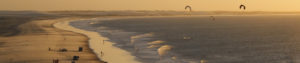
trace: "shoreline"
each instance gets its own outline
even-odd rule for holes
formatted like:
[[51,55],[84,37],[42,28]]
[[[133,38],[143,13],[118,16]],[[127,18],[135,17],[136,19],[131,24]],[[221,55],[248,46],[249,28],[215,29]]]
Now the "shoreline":
[[[174,57],[174,53],[172,53],[165,55],[164,58],[160,58],[159,54],[157,50],[163,46],[169,46],[164,44],[163,45],[164,41],[150,38],[153,37],[153,33],[145,33],[129,32],[121,30],[117,30],[104,27],[94,27],[90,25],[96,23],[101,23],[101,21],[106,21],[104,20],[92,20],[90,21],[74,21],[69,24],[72,26],[81,29],[90,31],[97,32],[101,35],[105,37],[110,39],[111,42],[116,43],[114,46],[122,49],[127,51],[131,53],[131,55],[135,56],[138,61],[145,63],[157,63],[180,62],[186,62],[183,60],[187,60],[191,61],[189,59],[185,59],[176,56],[177,59],[174,59]],[[163,18],[161,17],[136,17],[139,18]],[[121,19],[137,19],[133,17],[132,17],[130,18],[118,18]],[[149,43],[153,42],[153,44],[149,44]],[[158,42],[160,43],[155,43]],[[173,54],[171,55],[169,54]]]
[[[19,35],[8,37],[0,37],[1,44],[0,53],[0,63],[52,63],[54,59],[59,59],[59,63],[70,63],[72,60],[73,56],[80,56],[80,60],[76,61],[76,63],[101,63],[93,53],[88,47],[87,38],[88,40],[88,38],[81,34],[72,32],[70,31],[59,29],[53,27],[53,24],[57,22],[62,22],[67,20],[71,20],[84,19],[82,18],[60,18],[58,19],[37,20],[36,20],[25,23],[18,26],[18,27],[21,31],[21,34]],[[62,49],[60,48],[64,48],[68,50],[69,51],[63,52],[59,52],[58,50]],[[78,52],[78,47],[83,47],[83,51],[82,52]]]
[[[253,56],[245,55],[246,54],[251,54],[256,52],[261,50],[245,50],[241,51],[239,47],[245,48],[250,46],[253,48],[260,48],[266,44],[256,43],[254,44],[258,46],[247,45],[241,42],[247,43],[252,41],[247,41],[253,39],[252,33],[240,33],[246,30],[252,30],[250,28],[255,28],[256,30],[260,30],[261,25],[265,25],[267,23],[265,32],[273,32],[269,30],[285,30],[285,28],[294,29],[297,25],[293,24],[298,22],[296,18],[293,17],[293,19],[288,16],[281,17],[285,19],[291,19],[291,23],[287,23],[283,21],[278,21],[274,20],[274,23],[268,23],[275,18],[277,18],[281,16],[247,16],[236,20],[232,20],[232,18],[228,19],[221,19],[228,16],[220,16],[221,21],[215,22],[217,21],[211,21],[204,17],[205,21],[200,21],[201,19],[191,19],[190,22],[184,25],[190,24],[190,26],[185,27],[179,26],[178,30],[179,29],[183,29],[194,32],[189,32],[183,33],[180,31],[176,32],[176,35],[169,34],[165,32],[161,32],[165,34],[158,38],[165,39],[181,39],[176,41],[169,41],[169,44],[173,44],[174,47],[178,47],[176,51],[183,52],[181,54],[184,61],[191,62],[201,62],[199,63],[208,62],[235,62],[237,61],[246,62],[245,59],[241,57],[246,56],[247,60],[265,62],[264,60],[260,61],[261,60],[254,59],[258,57],[254,55]],[[179,22],[183,21],[178,21],[170,19],[158,23],[164,23],[164,25],[158,25],[154,23],[152,24],[141,19],[139,20],[127,20],[117,20],[113,22],[115,20],[104,22],[99,21],[98,24],[91,26],[88,22],[90,21],[85,21],[73,23],[75,27],[82,29],[99,32],[101,34],[107,32],[98,28],[105,27],[105,24],[107,27],[111,26],[115,30],[109,34],[103,36],[109,37],[114,42],[118,41],[116,46],[120,46],[121,49],[127,49],[122,47],[123,46],[130,45],[129,43],[130,36],[126,36],[124,41],[122,40],[124,36],[127,32],[131,33],[137,31],[144,31],[144,29],[151,29],[150,27],[142,24],[152,25],[163,26],[169,23],[174,22]],[[266,42],[274,40],[270,38],[278,39],[276,43],[268,46],[268,48],[294,46],[287,43],[279,43],[286,39],[276,38],[277,37],[282,37],[282,34],[276,34],[272,37],[264,36],[259,35],[262,34],[267,34],[264,32],[254,31],[254,36],[264,38],[265,41],[261,41],[257,40],[257,42]],[[271,54],[283,55],[287,57],[291,57],[291,59],[280,59],[276,61],[281,61],[292,62],[296,61],[297,57],[293,56],[295,52],[290,53],[292,54],[280,54],[282,53],[286,53],[290,51],[285,52],[283,48],[271,49],[267,51],[261,51],[263,52],[267,52]],[[236,56],[229,56],[232,54],[224,54],[218,52],[225,52],[232,49],[237,49],[231,51],[239,52],[241,53],[236,53],[235,52]],[[197,38],[197,40],[190,40],[190,41],[182,40],[184,35],[192,37]],[[259,19],[256,21],[249,21],[249,23],[244,22],[239,19],[250,19],[248,18],[255,19]],[[201,30],[207,30],[207,28],[211,32],[220,34],[220,36],[213,34],[206,34],[208,32]],[[184,29],[186,28],[192,26],[198,25],[201,28]],[[197,51],[203,54],[199,55],[189,56],[189,54],[198,54],[192,51]],[[267,55],[261,55],[261,57],[265,57],[269,60],[272,58]],[[159,31],[163,30],[174,31],[163,28],[158,30],[154,29],[154,31]],[[220,43],[216,43],[224,41],[229,44],[220,45]],[[227,38],[226,34],[232,34],[231,38]],[[189,42],[191,44],[181,44],[183,41]],[[225,28],[231,29],[234,31],[229,31],[223,30]],[[280,26],[284,28],[271,28],[275,26]],[[200,49],[197,50],[193,49],[188,49],[196,47]],[[294,33],[300,30],[290,30]],[[171,27],[174,27],[176,24],[170,24]],[[286,31],[277,31],[282,33],[286,33]],[[133,24],[144,25],[142,26],[136,26]],[[215,50],[207,50],[207,47]],[[234,18],[238,18],[240,16],[233,16]],[[132,31],[133,26],[141,29],[134,28]],[[215,38],[219,40],[209,40]],[[285,25],[276,25],[280,23]],[[125,29],[126,33],[121,31]],[[275,51],[284,51],[279,53]],[[209,46],[204,45],[206,44],[211,44]],[[189,21],[183,17],[182,19]],[[139,23],[140,20],[144,23]],[[231,44],[236,44],[232,47]],[[186,45],[191,45],[187,48]],[[180,54],[177,58],[181,59],[180,58]],[[269,19],[271,20],[265,20],[265,18]],[[199,24],[203,23],[205,26]],[[207,36],[209,38],[202,38]],[[229,49],[222,49],[224,48],[231,48]],[[206,32],[206,33],[198,33],[201,32]],[[286,58],[284,57],[277,57],[280,58]],[[217,26],[215,24],[221,24]],[[291,26],[285,26],[287,25],[293,25]],[[151,26],[153,28],[159,28],[155,27]],[[247,36],[241,36],[243,35],[249,35]],[[271,62],[273,61],[265,61],[267,62]],[[207,24],[213,24],[211,25],[206,25]],[[211,53],[210,52],[214,52],[215,54]],[[154,19],[150,21],[155,21]],[[93,20],[89,22],[94,22]],[[291,40],[292,42],[296,40]],[[136,42],[141,42],[140,40]],[[201,41],[203,43],[198,43]],[[286,44],[282,46],[281,44]],[[294,50],[293,48],[289,50]],[[243,51],[248,51],[244,53]],[[193,30],[197,29],[198,31]],[[207,46],[201,47],[198,46]],[[297,37],[293,37],[293,39],[295,38]],[[116,40],[114,41],[114,37]],[[227,40],[231,39],[233,40]],[[295,43],[291,42],[289,43]],[[263,20],[261,21],[258,20]],[[266,27],[261,27],[264,28]],[[148,32],[150,31],[145,31]],[[292,36],[294,35],[289,35]],[[129,49],[132,50],[134,49]]]
[[[56,27],[60,29],[68,30],[74,32],[86,35],[89,39],[89,46],[97,56],[99,59],[100,60],[106,61],[110,63],[141,63],[136,60],[135,61],[135,56],[133,56],[128,52],[113,45],[116,43],[114,43],[109,41],[105,41],[109,39],[107,38],[102,36],[96,32],[88,31],[79,29],[74,27],[70,25],[69,26],[69,22],[72,22],[70,21],[62,21],[64,22],[59,22],[53,25]],[[76,21],[81,21],[79,20],[73,20]],[[106,42],[103,42],[104,41]]]

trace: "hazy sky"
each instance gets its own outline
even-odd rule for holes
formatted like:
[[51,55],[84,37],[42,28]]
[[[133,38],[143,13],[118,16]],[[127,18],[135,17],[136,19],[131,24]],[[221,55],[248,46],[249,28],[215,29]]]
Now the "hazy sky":
[[247,6],[247,10],[252,11],[300,11],[300,0],[0,0],[0,10],[38,10],[42,11],[53,10],[184,10],[185,5],[191,5],[194,10],[199,11],[216,11],[220,10],[231,11],[235,11],[239,10],[238,6],[243,3]]

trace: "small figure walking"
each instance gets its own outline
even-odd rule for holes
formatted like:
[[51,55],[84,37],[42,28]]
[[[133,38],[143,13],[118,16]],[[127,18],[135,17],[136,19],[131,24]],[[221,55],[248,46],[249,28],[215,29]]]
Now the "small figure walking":
[[109,63],[107,62],[103,61],[105,62],[102,63]]
[[76,63],[73,59],[71,63]]
[[58,59],[54,59],[53,62],[54,63],[59,63],[59,60]]
[[51,48],[49,46],[48,51],[51,51]]
[[105,41],[104,39],[103,42],[103,46],[105,42]]
[[73,61],[79,60],[79,56],[73,56]]
[[101,52],[101,57],[105,56],[104,55],[104,54],[101,50],[100,54]]
[[78,51],[81,52],[83,51],[83,47],[79,47]]

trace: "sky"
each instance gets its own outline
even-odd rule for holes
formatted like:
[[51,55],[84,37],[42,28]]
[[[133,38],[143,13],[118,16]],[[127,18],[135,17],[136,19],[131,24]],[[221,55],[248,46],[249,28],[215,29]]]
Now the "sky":
[[196,11],[238,11],[239,9],[239,5],[242,4],[246,5],[248,11],[300,11],[300,0],[0,0],[0,10],[29,10],[44,11],[48,11],[69,10],[105,10],[103,11],[112,10],[170,10],[183,11],[185,6],[189,5]]

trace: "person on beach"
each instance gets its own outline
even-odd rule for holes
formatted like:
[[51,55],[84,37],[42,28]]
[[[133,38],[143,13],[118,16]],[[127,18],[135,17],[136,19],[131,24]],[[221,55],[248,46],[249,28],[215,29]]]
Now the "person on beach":
[[78,60],[79,60],[79,56],[73,56],[73,61]]
[[71,63],[76,63],[73,59]]
[[104,55],[104,53],[101,51],[100,53],[102,58]]
[[103,42],[103,46],[105,42],[105,41],[104,39]]
[[53,63],[59,63],[59,59],[55,59],[54,58]]
[[83,47],[79,47],[78,51],[81,52],[83,51]]
[[51,51],[51,48],[48,48],[48,51]]

